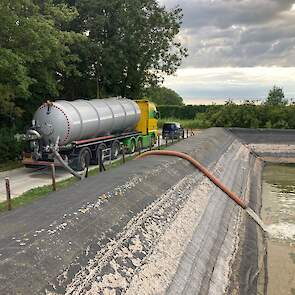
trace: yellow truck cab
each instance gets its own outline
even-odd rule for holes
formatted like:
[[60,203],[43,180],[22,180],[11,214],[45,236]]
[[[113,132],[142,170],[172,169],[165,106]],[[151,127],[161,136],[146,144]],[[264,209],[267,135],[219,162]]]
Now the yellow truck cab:
[[157,127],[159,116],[159,112],[158,112],[155,104],[146,99],[139,100],[135,100],[139,107],[141,112],[141,116],[139,121],[135,129],[140,135],[134,138],[124,140],[124,145],[128,147],[129,152],[133,152],[137,149],[148,147],[151,145],[153,146],[156,142],[158,137],[158,125]]

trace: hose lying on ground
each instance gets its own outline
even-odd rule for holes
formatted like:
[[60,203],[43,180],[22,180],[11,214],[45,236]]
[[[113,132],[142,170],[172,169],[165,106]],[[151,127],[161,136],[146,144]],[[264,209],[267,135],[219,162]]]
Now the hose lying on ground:
[[187,154],[181,152],[165,150],[155,150],[153,151],[149,151],[142,154],[137,158],[140,158],[155,155],[174,156],[179,157],[188,161],[208,178],[228,196],[237,204],[246,211],[251,218],[261,227],[263,231],[266,231],[265,227],[262,220],[260,218],[251,208],[247,206],[245,202],[235,193],[229,189],[217,178],[205,167],[200,163]]
[[82,175],[78,173],[69,167],[67,163],[63,160],[61,156],[56,150],[57,149],[52,149],[53,154],[54,156],[66,170],[76,177],[81,180],[84,179],[84,175]]

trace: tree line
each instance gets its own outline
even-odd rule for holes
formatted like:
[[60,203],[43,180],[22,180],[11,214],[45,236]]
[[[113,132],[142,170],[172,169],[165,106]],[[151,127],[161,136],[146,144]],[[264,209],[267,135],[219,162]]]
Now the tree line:
[[218,105],[214,104],[210,105],[196,105],[174,106],[158,106],[162,118],[173,118],[183,120],[194,120],[193,125],[197,128],[222,127],[260,128],[278,128],[295,129],[295,105],[289,103],[285,96],[282,88],[274,86],[269,92],[265,101],[258,105],[256,101],[247,100],[240,104],[236,104],[231,100],[227,100],[224,105]]
[[179,66],[182,60],[186,55],[186,49],[175,38],[179,32],[182,19],[182,13],[180,8],[168,10],[155,0],[1,0],[0,5],[0,128],[14,126],[18,129],[29,123],[36,108],[45,100],[60,98],[71,100],[82,98],[92,99],[113,96],[122,96],[132,98],[145,97],[148,87],[156,87],[162,82],[164,74],[173,74]]

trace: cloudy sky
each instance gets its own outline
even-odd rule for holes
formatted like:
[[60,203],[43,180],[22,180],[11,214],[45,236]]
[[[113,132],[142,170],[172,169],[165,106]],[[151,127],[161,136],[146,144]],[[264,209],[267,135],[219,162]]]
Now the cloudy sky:
[[187,103],[222,102],[228,98],[238,101],[245,99],[262,99],[267,95],[268,89],[275,84],[284,88],[286,97],[295,99],[295,0],[165,0],[158,0],[168,8],[179,6],[183,9],[184,18],[180,38],[189,51],[189,57],[185,60],[175,76],[166,78],[165,86],[173,89],[183,96]]

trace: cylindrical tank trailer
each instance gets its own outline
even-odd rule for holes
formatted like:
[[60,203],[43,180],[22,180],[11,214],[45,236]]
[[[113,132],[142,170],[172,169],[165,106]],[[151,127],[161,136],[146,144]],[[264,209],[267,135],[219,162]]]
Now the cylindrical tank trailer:
[[[60,151],[63,156],[71,162],[79,162],[81,157],[81,150],[87,157],[86,162],[98,162],[97,150],[110,149],[113,158],[117,156],[122,145],[128,146],[131,153],[134,152],[137,147],[147,145],[149,140],[157,138],[157,125],[158,113],[154,104],[146,100],[135,101],[123,98],[110,98],[108,99],[80,100],[72,101],[59,100],[54,102],[48,101],[39,107],[35,113],[32,122],[32,127],[28,130],[25,138],[30,144],[30,159],[27,158],[23,160],[25,165],[30,166],[36,161],[45,163],[47,161],[52,162],[54,159],[53,149]],[[78,169],[83,168],[79,163]]]
[[62,100],[54,102],[48,102],[39,107],[34,116],[35,130],[41,135],[45,145],[56,144],[65,145],[73,141],[92,138],[105,135],[116,134],[126,131],[133,131],[139,120],[141,112],[137,104],[133,100],[125,99],[112,98],[110,99],[96,99],[88,101],[84,100],[68,101]]

